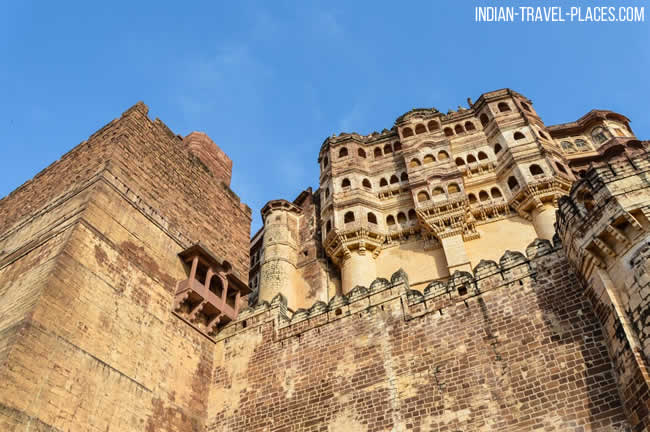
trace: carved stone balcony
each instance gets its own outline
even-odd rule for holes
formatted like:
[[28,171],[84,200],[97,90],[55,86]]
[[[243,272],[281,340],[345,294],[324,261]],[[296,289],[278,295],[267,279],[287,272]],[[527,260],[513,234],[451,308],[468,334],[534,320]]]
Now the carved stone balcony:
[[231,266],[227,261],[219,260],[201,245],[197,244],[180,253],[179,256],[189,268],[188,278],[178,283],[175,295],[173,312],[178,316],[200,332],[209,337],[215,337],[219,324],[224,324],[237,318],[241,303],[241,296],[250,293],[250,288],[231,273]]
[[513,196],[509,201],[509,205],[523,217],[528,218],[528,213],[535,208],[540,206],[542,202],[551,201],[555,202],[560,196],[568,194],[571,185],[570,181],[559,176],[549,177],[542,175],[535,176],[535,181],[513,191]]
[[438,203],[430,201],[419,203],[416,210],[420,224],[439,239],[451,236],[462,234],[464,240],[468,241],[479,237],[479,233],[475,230],[475,221],[469,207],[467,200],[463,192],[459,192],[449,196],[449,199]]

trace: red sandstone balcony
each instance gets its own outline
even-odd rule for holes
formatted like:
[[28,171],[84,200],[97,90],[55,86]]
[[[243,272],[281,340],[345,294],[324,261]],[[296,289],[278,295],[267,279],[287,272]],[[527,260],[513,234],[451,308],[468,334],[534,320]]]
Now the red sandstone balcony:
[[198,330],[208,336],[213,336],[219,324],[223,324],[237,318],[241,301],[241,296],[250,293],[250,288],[232,274],[230,264],[226,261],[220,260],[198,243],[182,252],[179,255],[189,268],[189,278],[178,283],[174,303],[174,313]]

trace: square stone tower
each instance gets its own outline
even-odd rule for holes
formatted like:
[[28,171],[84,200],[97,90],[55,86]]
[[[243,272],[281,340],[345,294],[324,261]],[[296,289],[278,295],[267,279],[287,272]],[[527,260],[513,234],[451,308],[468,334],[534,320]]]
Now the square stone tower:
[[[171,132],[160,120],[150,121],[147,107],[139,102],[0,202],[0,430],[61,431],[130,431],[134,430],[203,431],[213,369],[214,344],[210,340],[209,331],[236,315],[241,295],[247,292],[251,211],[229,187],[233,162],[204,134],[194,132],[184,139]],[[199,274],[206,269],[216,275]]]

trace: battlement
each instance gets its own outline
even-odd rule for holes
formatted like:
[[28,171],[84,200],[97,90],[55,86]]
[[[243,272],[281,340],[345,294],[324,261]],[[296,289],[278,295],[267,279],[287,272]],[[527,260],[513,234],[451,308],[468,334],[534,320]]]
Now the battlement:
[[238,318],[222,328],[214,338],[215,341],[220,341],[249,330],[270,319],[276,326],[275,340],[292,337],[334,321],[374,308],[383,308],[382,304],[401,298],[403,316],[406,321],[421,316],[426,313],[438,313],[442,315],[447,308],[477,300],[483,293],[505,287],[515,288],[527,281],[537,279],[536,259],[561,251],[561,245],[552,243],[543,239],[537,239],[526,248],[526,255],[520,252],[506,251],[498,262],[482,259],[472,272],[456,271],[451,277],[430,282],[422,292],[410,287],[408,275],[401,269],[394,273],[390,279],[377,278],[368,287],[357,286],[348,293],[332,297],[328,302],[318,301],[308,308],[301,308],[294,311],[287,307],[287,300],[280,292],[270,302],[261,301],[256,305],[241,311]]

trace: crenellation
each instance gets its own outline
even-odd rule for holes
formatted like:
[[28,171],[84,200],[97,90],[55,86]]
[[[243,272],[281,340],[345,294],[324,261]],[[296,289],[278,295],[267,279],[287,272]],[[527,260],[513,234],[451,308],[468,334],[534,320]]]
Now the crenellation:
[[[332,297],[329,302],[318,301],[307,308],[300,308],[292,312],[286,308],[287,300],[279,293],[271,303],[262,301],[256,306],[243,311],[240,319],[249,321],[250,317],[272,309],[274,304],[278,307],[277,314],[280,320],[270,319],[275,322],[282,322],[286,325],[292,325],[346,307],[346,313],[360,309],[355,303],[361,302],[365,304],[361,309],[384,302],[387,297],[405,295],[409,304],[443,296],[453,298],[467,299],[501,286],[507,286],[524,278],[535,278],[537,273],[533,264],[533,260],[558,252],[558,248],[552,246],[548,240],[537,239],[527,247],[528,258],[520,252],[506,251],[497,264],[493,261],[483,261],[474,269],[473,274],[465,271],[456,271],[451,277],[430,282],[423,292],[410,288],[407,274],[403,270],[399,270],[392,275],[390,280],[377,278],[368,287],[356,286],[346,294]],[[223,328],[219,336],[232,335],[231,327],[244,331],[248,326],[241,328],[236,321]],[[380,298],[381,302],[371,300],[372,296]],[[334,319],[339,319],[339,314],[334,313]],[[303,325],[300,332],[305,332]]]

